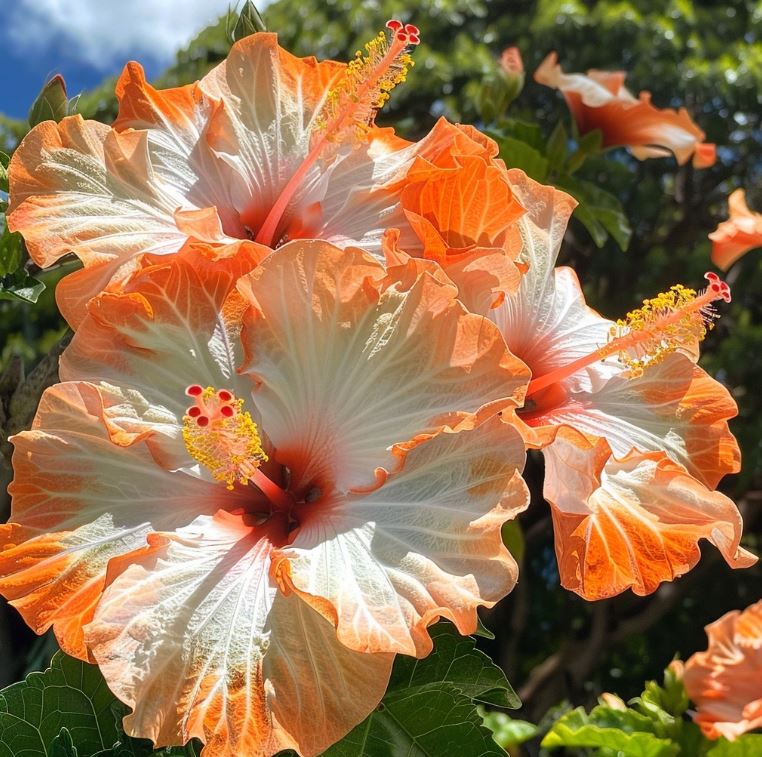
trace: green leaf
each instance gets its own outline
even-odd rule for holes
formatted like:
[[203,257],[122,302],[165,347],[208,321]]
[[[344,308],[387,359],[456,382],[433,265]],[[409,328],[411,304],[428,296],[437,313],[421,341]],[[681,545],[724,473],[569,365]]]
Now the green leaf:
[[505,137],[500,140],[500,156],[506,163],[507,167],[519,168],[532,178],[542,183],[547,177],[549,162],[539,151],[527,143],[513,137]]
[[510,718],[507,714],[500,712],[482,712],[483,724],[493,732],[493,738],[497,744],[505,749],[523,743],[536,736],[539,731],[537,726],[529,722]]
[[239,16],[232,33],[233,42],[255,33],[267,31],[265,23],[261,15],[254,4],[250,0],[246,0],[240,12]]
[[483,638],[490,640],[494,640],[496,638],[494,633],[483,624],[481,618],[477,618],[477,628],[472,635]]
[[29,123],[32,127],[44,121],[49,120],[59,121],[69,114],[69,105],[64,78],[58,73],[44,85],[31,107],[28,116]]
[[11,158],[4,152],[0,151],[0,190],[7,193],[9,190],[8,174],[7,169]]
[[602,131],[599,129],[594,129],[579,138],[577,142],[579,152],[589,155],[600,151],[602,146]]
[[0,227],[3,231],[0,235],[0,277],[15,273],[23,263],[25,257],[22,238],[20,234],[9,231],[6,224],[4,215],[0,213]]
[[22,268],[13,273],[0,278],[0,300],[18,300],[32,304],[36,303],[41,293],[45,290],[46,286],[44,283],[26,273]]
[[609,235],[614,239],[622,250],[627,250],[632,232],[628,219],[618,198],[591,182],[565,175],[559,178],[556,183],[558,187],[567,191],[579,202],[574,214],[587,228],[597,246],[602,247]]
[[679,753],[679,746],[670,740],[656,736],[653,732],[653,725],[649,718],[631,710],[621,710],[601,705],[594,708],[589,715],[580,707],[565,715],[557,721],[543,739],[541,746],[545,748],[570,747],[591,747],[606,748],[623,753],[629,757],[676,757]]
[[707,753],[707,757],[759,757],[762,753],[762,735],[752,734],[746,734],[731,742],[722,737]]
[[29,757],[48,754],[48,747],[55,744],[59,755],[73,754],[65,750],[75,747],[82,755],[90,755],[113,746],[117,742],[120,732],[119,720],[113,709],[114,697],[107,687],[97,667],[87,664],[57,652],[46,671],[30,673],[24,681],[12,685],[0,691],[0,754]]
[[568,153],[568,136],[565,128],[563,122],[559,121],[550,136],[548,142],[546,150],[546,156],[551,168],[560,169],[565,163]]
[[435,649],[428,657],[420,660],[400,655],[396,660],[387,692],[378,708],[343,739],[325,752],[325,757],[393,757],[398,754],[433,755],[440,757],[462,757],[473,754],[489,757],[505,757],[505,752],[498,747],[485,727],[474,703],[480,701],[505,707],[519,707],[520,703],[503,673],[487,656],[475,649],[473,638],[462,637],[448,624],[442,623],[430,629]]
[[518,521],[514,520],[512,521],[506,521],[501,528],[501,536],[503,543],[517,562],[521,565],[525,552],[525,542],[522,529]]
[[79,757],[79,752],[74,744],[70,733],[68,729],[63,727],[59,733],[50,745],[48,753],[50,757]]

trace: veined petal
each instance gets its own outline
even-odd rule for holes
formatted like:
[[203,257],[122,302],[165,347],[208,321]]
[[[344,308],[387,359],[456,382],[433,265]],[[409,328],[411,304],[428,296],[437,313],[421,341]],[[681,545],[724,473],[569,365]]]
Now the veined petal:
[[243,394],[248,392],[248,382],[238,376],[236,369],[242,357],[238,336],[241,303],[235,289],[238,278],[252,269],[268,250],[245,242],[233,257],[212,261],[206,256],[204,246],[192,245],[171,259],[148,258],[142,271],[136,272],[119,293],[105,293],[90,302],[87,315],[61,360],[60,373],[63,380],[101,381],[139,391],[155,405],[162,406],[181,420],[188,402],[184,392],[189,384],[213,385]]
[[373,475],[397,468],[400,452],[392,447],[448,426],[471,423],[485,402],[516,406],[526,378],[524,365],[507,353],[498,331],[485,318],[465,313],[453,287],[440,283],[426,273],[405,284],[389,279],[380,263],[358,250],[341,250],[320,242],[294,242],[282,248],[241,281],[239,288],[253,306],[245,316],[242,336],[246,357],[243,370],[256,386],[253,396],[280,462],[288,466],[295,481],[305,485],[317,480],[324,491],[332,484],[341,490],[373,484]]
[[340,645],[330,624],[295,595],[283,596],[270,577],[271,552],[282,536],[283,523],[251,528],[238,517],[219,512],[214,518],[204,517],[177,533],[151,536],[158,548],[140,565],[132,565],[110,585],[87,632],[87,640],[113,692],[134,710],[124,721],[128,734],[152,739],[157,745],[181,744],[196,736],[205,742],[204,757],[228,757],[241,754],[266,757],[289,747],[306,756],[319,754],[364,718],[381,699],[390,674],[392,655],[361,655]]
[[476,607],[491,606],[515,586],[518,566],[502,544],[499,529],[528,505],[528,492],[519,474],[524,462],[524,446],[516,430],[496,416],[473,430],[440,434],[409,451],[402,470],[373,492],[334,498],[303,520],[292,544],[281,548],[274,560],[279,576],[336,625],[339,641],[361,652],[391,651],[424,657],[432,647],[426,628],[441,616],[452,620],[463,634],[472,633],[477,625]]
[[558,434],[554,442],[543,450],[546,462],[544,495],[551,504],[554,526],[556,550],[562,585],[590,600],[613,596],[629,588],[641,596],[653,592],[662,581],[670,581],[690,570],[700,559],[699,539],[707,539],[718,548],[729,565],[736,568],[747,567],[755,563],[757,558],[739,546],[742,527],[741,517],[732,501],[719,492],[711,491],[662,453],[633,453],[621,460],[615,458],[604,439],[591,444],[579,434],[567,430]]
[[86,660],[87,654],[82,638],[82,625],[89,620],[102,592],[109,560],[120,557],[128,565],[130,555],[144,548],[146,534],[155,528],[170,529],[189,522],[199,513],[220,507],[220,489],[182,474],[172,475],[155,464],[147,446],[120,447],[110,442],[104,417],[104,400],[96,387],[83,383],[62,383],[45,391],[32,429],[13,437],[15,479],[9,488],[13,501],[10,523],[0,527],[0,591],[20,612],[32,628],[40,634],[52,625],[64,651]]
[[674,353],[658,364],[649,368],[639,378],[613,377],[595,391],[570,392],[564,402],[543,416],[539,422],[573,427],[592,439],[600,437],[606,439],[615,455],[623,457],[633,450],[648,452],[664,451],[671,459],[685,467],[689,473],[710,488],[714,488],[724,475],[738,471],[740,467],[740,454],[737,443],[729,430],[727,421],[737,413],[737,407],[726,389],[683,355]]
[[707,626],[708,648],[695,654],[686,662],[684,677],[686,692],[696,707],[694,719],[709,740],[724,737],[732,741],[744,733],[762,727],[762,600],[741,611],[731,611]]
[[156,183],[152,168],[148,162],[144,135],[137,132],[119,135],[103,124],[73,116],[65,118],[59,123],[48,121],[41,123],[28,134],[14,154],[9,170],[11,203],[8,218],[9,228],[23,234],[32,257],[41,266],[49,265],[68,252],[74,252],[86,265],[106,261],[119,264],[138,252],[164,253],[177,251],[185,239],[175,226],[173,215],[178,199]]
[[747,206],[744,189],[737,189],[730,196],[728,200],[729,218],[719,224],[718,228],[708,236],[713,241],[712,254],[712,262],[724,271],[747,252],[758,247],[762,247],[762,214],[751,211]]
[[138,130],[146,133],[146,145],[154,174],[161,183],[183,198],[182,210],[215,209],[219,215],[221,227],[212,239],[191,235],[205,241],[225,241],[225,231],[232,237],[245,238],[245,233],[234,203],[234,190],[241,178],[209,148],[205,138],[209,122],[215,111],[221,107],[219,101],[205,94],[199,83],[158,91],[147,83],[142,67],[134,62],[129,62],[115,85],[120,111],[113,127],[118,131]]

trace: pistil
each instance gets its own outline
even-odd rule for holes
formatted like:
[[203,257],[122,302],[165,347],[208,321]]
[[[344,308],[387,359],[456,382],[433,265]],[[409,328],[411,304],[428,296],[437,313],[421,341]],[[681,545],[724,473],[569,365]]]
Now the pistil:
[[717,316],[712,303],[721,299],[729,303],[731,299],[730,289],[715,273],[704,274],[710,285],[701,294],[680,285],[673,286],[669,291],[644,301],[642,307],[632,311],[611,328],[609,342],[596,350],[546,374],[536,377],[529,383],[526,396],[529,397],[608,357],[617,356],[621,364],[629,370],[630,377],[640,376],[646,368],[660,362],[669,354],[681,348],[689,349],[691,345],[703,340]]
[[209,469],[214,479],[224,483],[230,491],[236,483],[246,485],[250,482],[257,486],[276,509],[288,511],[294,504],[289,494],[270,479],[260,469],[260,465],[269,460],[262,447],[257,427],[248,411],[243,410],[243,402],[226,389],[219,390],[194,384],[186,388],[186,394],[194,400],[183,418],[183,438],[187,450],[195,460]]
[[383,31],[365,46],[365,55],[359,50],[336,86],[329,91],[325,104],[315,120],[317,127],[310,151],[286,184],[267,215],[256,237],[255,242],[272,247],[278,226],[289,204],[311,167],[320,159],[331,153],[335,146],[349,140],[358,140],[364,138],[378,111],[389,98],[390,91],[405,79],[408,68],[413,64],[407,50],[419,43],[419,30],[413,25],[391,20],[385,24],[392,34],[390,42]]

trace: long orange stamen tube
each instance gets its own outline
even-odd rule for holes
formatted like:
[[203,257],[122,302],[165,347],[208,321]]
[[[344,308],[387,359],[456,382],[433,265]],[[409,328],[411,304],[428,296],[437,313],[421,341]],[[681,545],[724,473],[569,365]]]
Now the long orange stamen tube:
[[257,428],[250,414],[242,408],[243,400],[235,397],[230,391],[223,389],[219,390],[194,384],[186,388],[186,394],[195,401],[187,410],[183,420],[183,439],[188,452],[195,460],[209,469],[214,479],[225,483],[228,489],[233,489],[236,482],[245,485],[252,481],[277,509],[289,510],[294,503],[287,493],[264,475],[259,466],[268,459],[262,448]]
[[620,362],[628,368],[633,376],[640,375],[644,369],[661,361],[669,354],[680,348],[701,341],[713,326],[713,321],[717,316],[711,304],[718,300],[731,301],[730,289],[715,273],[704,274],[710,284],[700,296],[693,290],[678,285],[652,299],[645,300],[641,308],[632,311],[611,328],[611,339],[606,345],[564,366],[534,379],[529,383],[526,396],[531,396],[599,361],[617,354]]
[[319,137],[313,145],[304,160],[288,181],[270,210],[254,240],[263,245],[272,246],[277,229],[288,205],[310,169],[329,147],[344,140],[348,133],[354,136],[361,136],[365,134],[377,111],[389,98],[389,92],[399,83],[405,80],[406,72],[413,62],[407,52],[408,48],[419,44],[419,30],[411,24],[404,25],[397,20],[390,20],[386,25],[392,36],[390,43],[383,32],[365,46],[366,56],[359,51],[354,60],[348,64],[344,75],[328,94],[325,106],[316,119]]

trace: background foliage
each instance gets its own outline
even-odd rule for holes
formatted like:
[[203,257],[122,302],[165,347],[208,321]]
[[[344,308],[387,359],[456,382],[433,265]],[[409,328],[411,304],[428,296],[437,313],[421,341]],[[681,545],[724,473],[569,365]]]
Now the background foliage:
[[[412,6],[393,0],[277,0],[262,14],[269,29],[278,32],[283,45],[297,54],[346,59],[391,16],[418,23],[424,33],[407,86],[398,88],[379,122],[395,125],[404,137],[418,138],[442,115],[488,129],[498,140],[505,163],[522,167],[538,179],[565,187],[581,201],[566,237],[560,261],[577,269],[591,304],[612,318],[675,282],[698,286],[710,264],[707,234],[725,214],[727,194],[739,185],[746,188],[750,205],[762,211],[762,2],[739,0],[720,4],[706,0],[601,0],[419,0]],[[550,516],[541,494],[541,458],[530,457],[527,472],[534,504],[505,535],[523,563],[518,589],[483,619],[496,637],[478,644],[507,672],[525,704],[517,717],[540,724],[540,729],[495,715],[486,721],[515,748],[536,754],[541,735],[560,714],[578,705],[592,707],[601,691],[616,690],[625,700],[640,693],[644,679],[656,678],[675,653],[685,657],[706,644],[702,626],[730,609],[744,607],[759,598],[762,569],[731,572],[715,552],[707,550],[699,566],[686,577],[645,598],[626,595],[591,605],[560,588],[554,560]],[[506,114],[495,113],[493,92],[501,86],[496,58],[508,45],[518,45],[529,73],[554,48],[567,72],[591,68],[626,69],[631,90],[649,89],[657,106],[686,105],[711,140],[720,144],[718,164],[709,169],[678,168],[671,158],[636,162],[623,149],[596,155],[594,140],[578,140],[561,95],[530,81]],[[739,505],[747,524],[746,545],[759,552],[762,545],[762,392],[758,391],[762,367],[762,257],[751,252],[729,272],[734,297],[706,344],[703,365],[729,387],[741,409],[732,426],[744,453],[744,471],[722,485]],[[52,379],[66,329],[56,312],[52,291],[64,268],[42,274],[31,262],[17,269],[20,240],[6,232],[0,241],[0,417],[3,452],[8,453],[7,435],[29,424],[41,387]],[[0,606],[0,648],[6,663],[0,671],[0,685],[16,680],[29,670],[45,668],[55,646],[47,639],[35,642],[11,610]],[[228,53],[236,18],[230,15],[195,38],[156,84],[169,87],[197,79]],[[108,123],[116,115],[112,80],[64,107]],[[0,117],[0,149],[10,153],[29,125]],[[568,727],[580,727],[606,715],[605,711],[565,715]],[[0,477],[10,476],[6,459]]]

